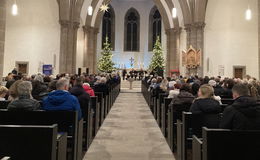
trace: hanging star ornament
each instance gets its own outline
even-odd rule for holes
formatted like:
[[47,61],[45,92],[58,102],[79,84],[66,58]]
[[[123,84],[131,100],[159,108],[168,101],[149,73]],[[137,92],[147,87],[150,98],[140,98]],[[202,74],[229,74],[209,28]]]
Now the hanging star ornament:
[[108,12],[109,6],[108,8],[108,4],[102,4],[101,8],[100,6],[100,11],[103,12]]

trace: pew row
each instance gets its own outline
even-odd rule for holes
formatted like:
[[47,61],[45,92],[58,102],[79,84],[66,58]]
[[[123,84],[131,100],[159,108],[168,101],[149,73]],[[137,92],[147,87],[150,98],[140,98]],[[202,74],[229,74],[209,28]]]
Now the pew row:
[[202,133],[202,139],[198,138],[197,136],[193,136],[193,153],[192,155],[194,160],[232,160],[230,159],[239,160],[258,160],[260,156],[260,141],[259,139],[260,131],[234,131],[222,129],[209,129],[203,126]]

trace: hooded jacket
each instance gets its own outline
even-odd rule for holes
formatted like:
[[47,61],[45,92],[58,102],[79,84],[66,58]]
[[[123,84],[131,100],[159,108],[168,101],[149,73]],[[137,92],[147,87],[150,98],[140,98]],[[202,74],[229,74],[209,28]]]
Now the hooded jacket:
[[87,92],[91,97],[95,96],[94,90],[89,86],[87,85],[83,85],[83,87],[86,93]]
[[223,117],[220,124],[220,128],[226,129],[241,130],[260,130],[260,106],[254,98],[249,96],[241,96],[236,99],[232,105],[224,109]]
[[33,99],[31,99],[29,95],[27,96],[21,96],[16,100],[15,100],[8,104],[7,110],[8,109],[10,111],[30,111],[39,110],[40,108],[40,103],[37,101]]
[[216,100],[212,98],[206,98],[202,99],[196,99],[193,103],[190,109],[190,111],[194,114],[216,114],[221,112],[221,108],[220,103]]
[[80,105],[78,99],[74,96],[69,93],[69,92],[61,90],[56,90],[56,91],[49,93],[48,97],[43,100],[43,109],[46,110],[52,110],[56,111],[60,110],[67,111],[78,111],[78,119],[80,120],[82,116]]

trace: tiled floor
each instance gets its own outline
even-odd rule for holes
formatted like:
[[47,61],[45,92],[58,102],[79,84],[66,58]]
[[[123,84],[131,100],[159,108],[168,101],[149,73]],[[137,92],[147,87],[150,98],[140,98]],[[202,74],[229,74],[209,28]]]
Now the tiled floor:
[[167,144],[152,114],[141,93],[134,92],[130,94],[127,90],[123,89],[110,112],[99,131],[97,135],[84,158],[84,160],[174,160],[174,157]]

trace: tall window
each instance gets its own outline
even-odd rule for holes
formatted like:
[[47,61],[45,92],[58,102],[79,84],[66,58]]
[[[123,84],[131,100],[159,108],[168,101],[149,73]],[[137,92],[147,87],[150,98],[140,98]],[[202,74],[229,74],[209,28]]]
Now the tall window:
[[140,17],[137,11],[133,8],[130,8],[126,14],[125,19],[125,35],[124,42],[125,40],[124,46],[124,50],[127,51],[139,51],[139,47],[140,31]]
[[111,5],[110,4],[108,12],[105,12],[103,16],[102,31],[102,47],[103,49],[104,45],[105,42],[107,36],[108,38],[108,40],[111,45],[114,51],[115,37],[115,16],[114,11]]
[[161,16],[159,10],[156,7],[152,8],[152,9],[150,13],[149,22],[150,20],[149,25],[149,51],[152,51],[156,41],[157,37],[159,36],[159,37],[161,41],[161,28],[162,30],[161,24],[162,26],[161,20]]

